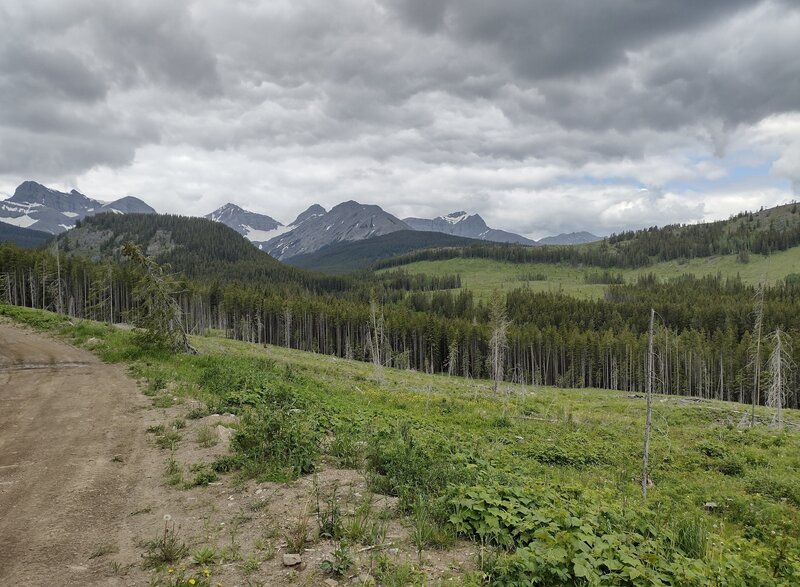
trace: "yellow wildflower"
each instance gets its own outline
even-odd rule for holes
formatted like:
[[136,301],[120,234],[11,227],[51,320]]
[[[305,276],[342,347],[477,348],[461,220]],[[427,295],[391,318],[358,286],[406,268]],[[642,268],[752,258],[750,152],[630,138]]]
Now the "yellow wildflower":
[[204,576],[206,577],[210,577],[211,575],[211,573],[209,569],[208,568],[204,568],[203,571]]
[[194,578],[190,578],[188,581],[189,584],[191,585],[195,585],[196,582]]
[[169,570],[168,568],[168,573],[171,574],[172,574],[176,571],[175,570],[174,568],[170,568]]

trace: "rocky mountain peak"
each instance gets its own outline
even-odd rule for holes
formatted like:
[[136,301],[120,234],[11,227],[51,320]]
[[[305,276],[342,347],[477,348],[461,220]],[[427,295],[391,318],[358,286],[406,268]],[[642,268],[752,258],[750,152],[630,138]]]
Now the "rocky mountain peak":
[[319,214],[321,207],[312,207],[299,217],[300,222],[289,231],[268,241],[263,248],[273,256],[282,260],[298,255],[310,253],[337,242],[362,240],[401,230],[409,230],[409,226],[402,221],[375,205],[365,205],[351,200],[339,204],[326,213]]
[[294,222],[293,221],[292,226],[297,226],[306,220],[317,216],[321,216],[327,213],[327,211],[321,205],[317,204],[313,204],[307,209],[305,211],[298,215]]

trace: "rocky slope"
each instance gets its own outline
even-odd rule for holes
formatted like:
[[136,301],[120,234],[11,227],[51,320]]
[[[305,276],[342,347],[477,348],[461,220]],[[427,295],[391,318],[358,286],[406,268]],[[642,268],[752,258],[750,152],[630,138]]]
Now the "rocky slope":
[[285,225],[269,216],[246,210],[232,203],[228,203],[211,213],[205,216],[205,218],[221,223],[237,231],[263,251],[267,242],[298,227],[305,221],[325,214],[326,210],[316,203],[303,212],[290,225]]
[[411,229],[407,224],[375,205],[364,205],[351,200],[336,206],[326,213],[320,214],[321,208],[309,209],[298,217],[299,223],[290,230],[264,244],[263,249],[273,256],[281,260],[288,259],[297,255],[311,253],[331,244],[346,241],[358,241],[391,233],[397,231]]

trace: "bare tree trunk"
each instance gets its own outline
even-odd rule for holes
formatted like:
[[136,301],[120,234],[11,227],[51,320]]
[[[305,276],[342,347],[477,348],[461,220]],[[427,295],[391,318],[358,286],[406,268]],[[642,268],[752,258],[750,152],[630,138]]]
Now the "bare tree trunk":
[[61,279],[60,262],[60,252],[59,248],[58,239],[55,239],[56,256],[57,270],[57,277],[58,299],[56,311],[60,314],[63,313],[63,296]]
[[773,343],[773,350],[769,359],[769,367],[770,383],[767,395],[767,405],[774,409],[772,425],[779,429],[783,429],[783,409],[788,389],[789,373],[792,367],[789,337],[778,328],[770,336]]
[[292,316],[292,312],[291,308],[287,303],[284,309],[284,339],[286,348],[291,348],[291,336]]
[[755,310],[755,319],[756,345],[753,358],[754,372],[754,387],[752,395],[751,416],[750,423],[751,427],[755,425],[755,412],[756,406],[760,401],[761,358],[761,348],[763,324],[764,302],[764,283],[759,285],[756,299]]
[[644,443],[642,467],[642,491],[643,501],[647,500],[648,474],[649,454],[651,430],[652,404],[653,373],[654,363],[653,336],[655,311],[651,308],[648,339],[648,347],[646,363],[647,367],[646,372],[646,415],[644,435]]

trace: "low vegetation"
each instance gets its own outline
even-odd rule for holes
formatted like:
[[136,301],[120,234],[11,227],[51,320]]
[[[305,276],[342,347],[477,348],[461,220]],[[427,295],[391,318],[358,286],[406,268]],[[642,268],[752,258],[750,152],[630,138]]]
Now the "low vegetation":
[[[231,455],[219,459],[211,470],[247,479],[286,481],[321,470],[327,462],[361,468],[373,493],[396,497],[398,512],[409,527],[411,544],[421,560],[435,549],[449,549],[461,540],[475,541],[477,573],[463,576],[464,583],[500,585],[797,585],[800,581],[800,415],[789,409],[783,411],[785,429],[739,426],[749,409],[737,404],[663,396],[655,397],[649,475],[652,481],[645,504],[640,493],[641,448],[644,402],[639,394],[587,389],[559,389],[503,383],[496,394],[489,382],[387,369],[328,356],[209,337],[192,337],[198,356],[139,347],[129,332],[96,323],[70,320],[45,312],[0,305],[0,313],[68,337],[79,344],[89,341],[105,360],[129,363],[132,374],[158,388],[168,384],[176,397],[191,396],[216,413],[231,412],[239,417]],[[367,528],[378,517],[339,512],[322,494],[288,539],[301,549],[315,524],[314,505],[320,511],[319,522],[339,545],[325,570],[334,576],[345,572],[356,543],[380,541],[380,529]],[[382,586],[422,583],[418,566],[376,554],[374,576]],[[154,566],[167,563],[183,542],[168,528],[147,550]],[[759,421],[770,422],[772,412],[759,406]],[[152,431],[164,437],[177,426]],[[219,557],[238,561],[236,553],[224,552]]]

